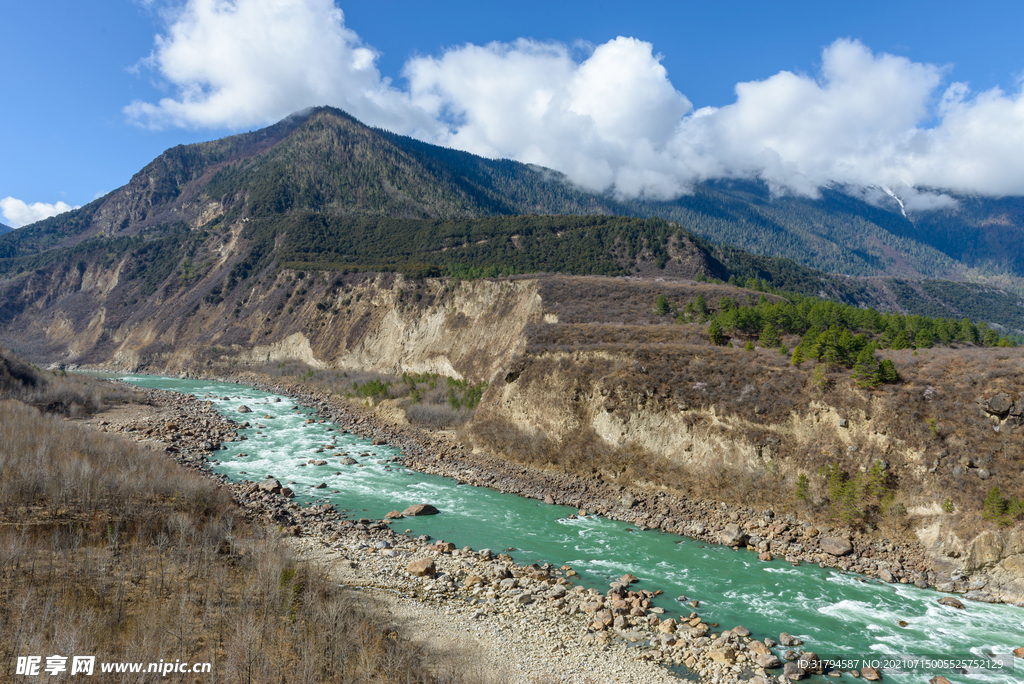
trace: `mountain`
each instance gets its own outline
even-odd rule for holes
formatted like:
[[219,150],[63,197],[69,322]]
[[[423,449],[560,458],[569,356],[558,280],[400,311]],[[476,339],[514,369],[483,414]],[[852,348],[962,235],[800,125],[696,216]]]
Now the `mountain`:
[[[1024,305],[1010,287],[1016,283],[1011,250],[1003,249],[1006,267],[981,284],[940,280],[939,276],[965,277],[999,242],[981,244],[967,261],[940,256],[956,242],[952,229],[925,244],[923,234],[913,234],[902,214],[830,190],[818,200],[773,197],[757,183],[708,183],[674,202],[625,201],[576,189],[555,171],[506,160],[490,160],[364,126],[340,110],[318,107],[261,130],[168,150],[132,177],[128,184],[83,207],[0,236],[0,338],[53,353],[89,349],[106,359],[143,338],[171,345],[182,331],[208,329],[214,320],[228,339],[243,340],[281,312],[269,288],[279,286],[280,269],[331,273],[400,272],[409,277],[448,275],[462,278],[543,272],[677,279],[706,278],[829,298],[850,304],[928,316],[969,317],[1011,330],[1024,330]],[[961,207],[962,220],[994,233],[991,204]],[[1018,230],[1012,203],[1001,205],[1006,235]],[[808,266],[831,263],[833,272],[856,271],[861,277],[838,275]],[[875,247],[843,247],[856,238]]]
[[9,232],[13,230],[14,229],[4,224],[0,223],[0,234],[3,234]]

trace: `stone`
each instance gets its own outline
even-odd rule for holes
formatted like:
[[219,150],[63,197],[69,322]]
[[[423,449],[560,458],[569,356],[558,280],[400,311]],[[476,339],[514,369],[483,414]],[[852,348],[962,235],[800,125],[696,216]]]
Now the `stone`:
[[515,598],[514,602],[518,605],[528,605],[534,602],[534,597],[530,594],[520,594]]
[[314,489],[323,489],[327,488],[327,486],[325,482],[321,482],[321,483],[315,486]]
[[802,645],[802,641],[794,637],[787,633],[784,632],[780,634],[779,640],[779,644],[786,647],[789,647]]
[[820,659],[816,653],[810,651],[801,653],[797,663],[799,667],[808,673],[820,675],[824,673],[825,666],[824,662]]
[[795,662],[787,662],[783,667],[783,675],[791,680],[798,680],[803,679],[806,675],[805,671],[800,668]]
[[412,517],[416,516],[433,515],[440,513],[433,505],[427,504],[415,504],[402,511],[402,515]]
[[826,537],[821,539],[820,543],[820,547],[823,552],[835,556],[839,557],[847,555],[852,552],[853,548],[852,543],[847,539],[839,537]]
[[861,669],[861,674],[864,679],[868,681],[881,681],[882,676],[878,669],[868,666],[866,666]]
[[623,508],[631,508],[635,506],[637,502],[636,498],[628,492],[622,496],[620,502]]
[[943,676],[937,675],[928,680],[930,684],[951,684],[949,680]]
[[619,582],[628,585],[637,582],[639,578],[637,578],[631,574],[627,573],[619,578]]
[[884,582],[889,583],[893,583],[896,581],[894,577],[889,570],[885,568],[881,568],[878,573],[878,577]]
[[417,576],[433,576],[436,572],[436,567],[434,561],[431,559],[421,559],[409,563],[406,570],[411,574]]
[[471,575],[466,578],[464,582],[464,586],[471,587],[485,584],[485,581],[483,577],[475,575]]
[[848,419],[844,418],[840,418],[838,422],[838,426],[845,429],[849,427]]
[[1024,647],[1019,647],[1014,650],[1013,653],[1017,658],[1024,659]]
[[675,632],[676,626],[676,622],[674,618],[670,618],[660,622],[658,626],[658,631],[664,634],[670,634]]
[[340,463],[344,465],[353,465],[358,462],[352,457],[347,456],[341,459],[340,458]]
[[736,657],[735,651],[730,647],[726,647],[724,648],[711,650],[708,654],[708,657],[714,662],[726,664],[731,664],[735,663]]
[[280,493],[282,488],[281,484],[277,479],[270,478],[259,483],[258,488],[261,492],[274,493]]
[[761,668],[770,669],[778,668],[782,666],[782,662],[775,654],[768,652],[769,653],[759,654],[755,656],[755,661]]
[[287,498],[293,498],[295,495],[292,489],[287,487],[283,487],[280,492],[280,496]]
[[320,466],[327,465],[327,461],[322,459],[318,460],[313,461],[312,465],[316,466]]
[[749,629],[743,626],[735,626],[731,631],[733,635],[741,637],[748,637],[751,633]]
[[1005,393],[1001,392],[988,399],[983,405],[986,411],[993,415],[1003,415],[1008,414],[1013,405],[1012,399]]
[[961,601],[953,597],[947,596],[939,599],[938,603],[941,605],[948,606],[960,610],[964,610],[965,608]]
[[756,655],[764,655],[771,654],[770,649],[762,642],[757,640],[753,640],[748,643],[748,648]]
[[250,408],[245,405],[241,405],[238,409],[238,412],[243,414],[247,413],[251,413],[252,411]]
[[548,505],[553,505],[555,502],[553,497],[549,494],[544,497],[543,502]]
[[389,512],[384,516],[385,520],[401,519],[404,517],[401,512],[397,511],[398,510],[394,510]]
[[724,528],[720,535],[720,542],[725,545],[730,546],[736,546],[744,544],[747,538],[746,534],[737,523],[728,523]]

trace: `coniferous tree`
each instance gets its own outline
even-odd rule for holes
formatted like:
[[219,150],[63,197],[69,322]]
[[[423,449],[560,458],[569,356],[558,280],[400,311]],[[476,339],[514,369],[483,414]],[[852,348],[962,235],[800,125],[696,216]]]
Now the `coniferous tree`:
[[879,366],[879,362],[875,355],[873,346],[869,345],[860,352],[853,368],[853,377],[858,387],[863,388],[871,388],[877,386],[881,381]]

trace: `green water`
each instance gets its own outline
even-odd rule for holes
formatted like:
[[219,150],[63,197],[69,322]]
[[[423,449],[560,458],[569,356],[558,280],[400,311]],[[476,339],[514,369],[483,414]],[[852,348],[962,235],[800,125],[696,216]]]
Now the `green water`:
[[[144,376],[123,376],[131,384],[190,393],[210,401],[229,418],[266,426],[238,431],[248,438],[213,454],[220,462],[211,469],[234,480],[261,480],[269,474],[293,488],[298,503],[329,502],[356,517],[381,518],[387,512],[417,503],[431,503],[441,510],[441,515],[399,520],[392,528],[498,552],[514,547],[511,554],[519,563],[544,562],[572,565],[584,585],[606,591],[610,580],[629,572],[641,579],[637,587],[665,591],[655,602],[670,616],[688,615],[692,608],[674,600],[681,595],[701,601],[696,611],[706,622],[718,622],[723,630],[742,623],[759,639],[788,631],[821,656],[881,659],[891,656],[938,659],[985,659],[984,653],[1008,654],[1024,644],[1024,608],[968,602],[963,612],[936,604],[942,594],[908,585],[892,585],[811,565],[793,566],[782,561],[759,562],[754,554],[655,531],[638,531],[623,523],[596,517],[567,519],[577,511],[483,488],[461,485],[450,479],[416,473],[388,460],[401,454],[393,447],[375,445],[323,423],[305,424],[311,412],[303,407],[295,411],[292,399],[233,384]],[[933,674],[943,674],[952,682],[1024,682],[1024,661],[1017,659],[1015,672],[1008,668],[954,674],[949,669],[929,668],[922,673],[884,669],[885,682],[926,682]],[[360,465],[342,466],[334,454],[348,454]],[[312,459],[328,459],[328,466],[299,466]],[[841,679],[820,678],[825,681],[856,681],[846,673]],[[251,407],[252,413],[238,414],[241,404]],[[323,481],[327,489],[311,489]]]

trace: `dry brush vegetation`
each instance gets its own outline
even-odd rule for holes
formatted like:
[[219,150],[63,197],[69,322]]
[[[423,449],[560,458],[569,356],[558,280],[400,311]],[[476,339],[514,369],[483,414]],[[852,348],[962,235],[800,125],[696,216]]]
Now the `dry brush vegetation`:
[[[13,677],[17,655],[95,655],[98,662],[155,662],[159,660],[213,663],[206,681],[255,683],[310,682],[483,682],[467,661],[414,644],[380,607],[328,581],[322,569],[294,560],[275,533],[246,520],[227,492],[210,480],[179,467],[163,455],[113,435],[98,433],[14,399],[0,399],[0,624],[0,664],[5,677]],[[36,397],[43,378],[30,367],[13,360],[6,367],[15,369],[3,394]],[[102,674],[96,669],[95,681],[124,681],[124,675]],[[131,681],[158,681],[160,674],[141,674]],[[57,392],[64,380],[46,383]]]

